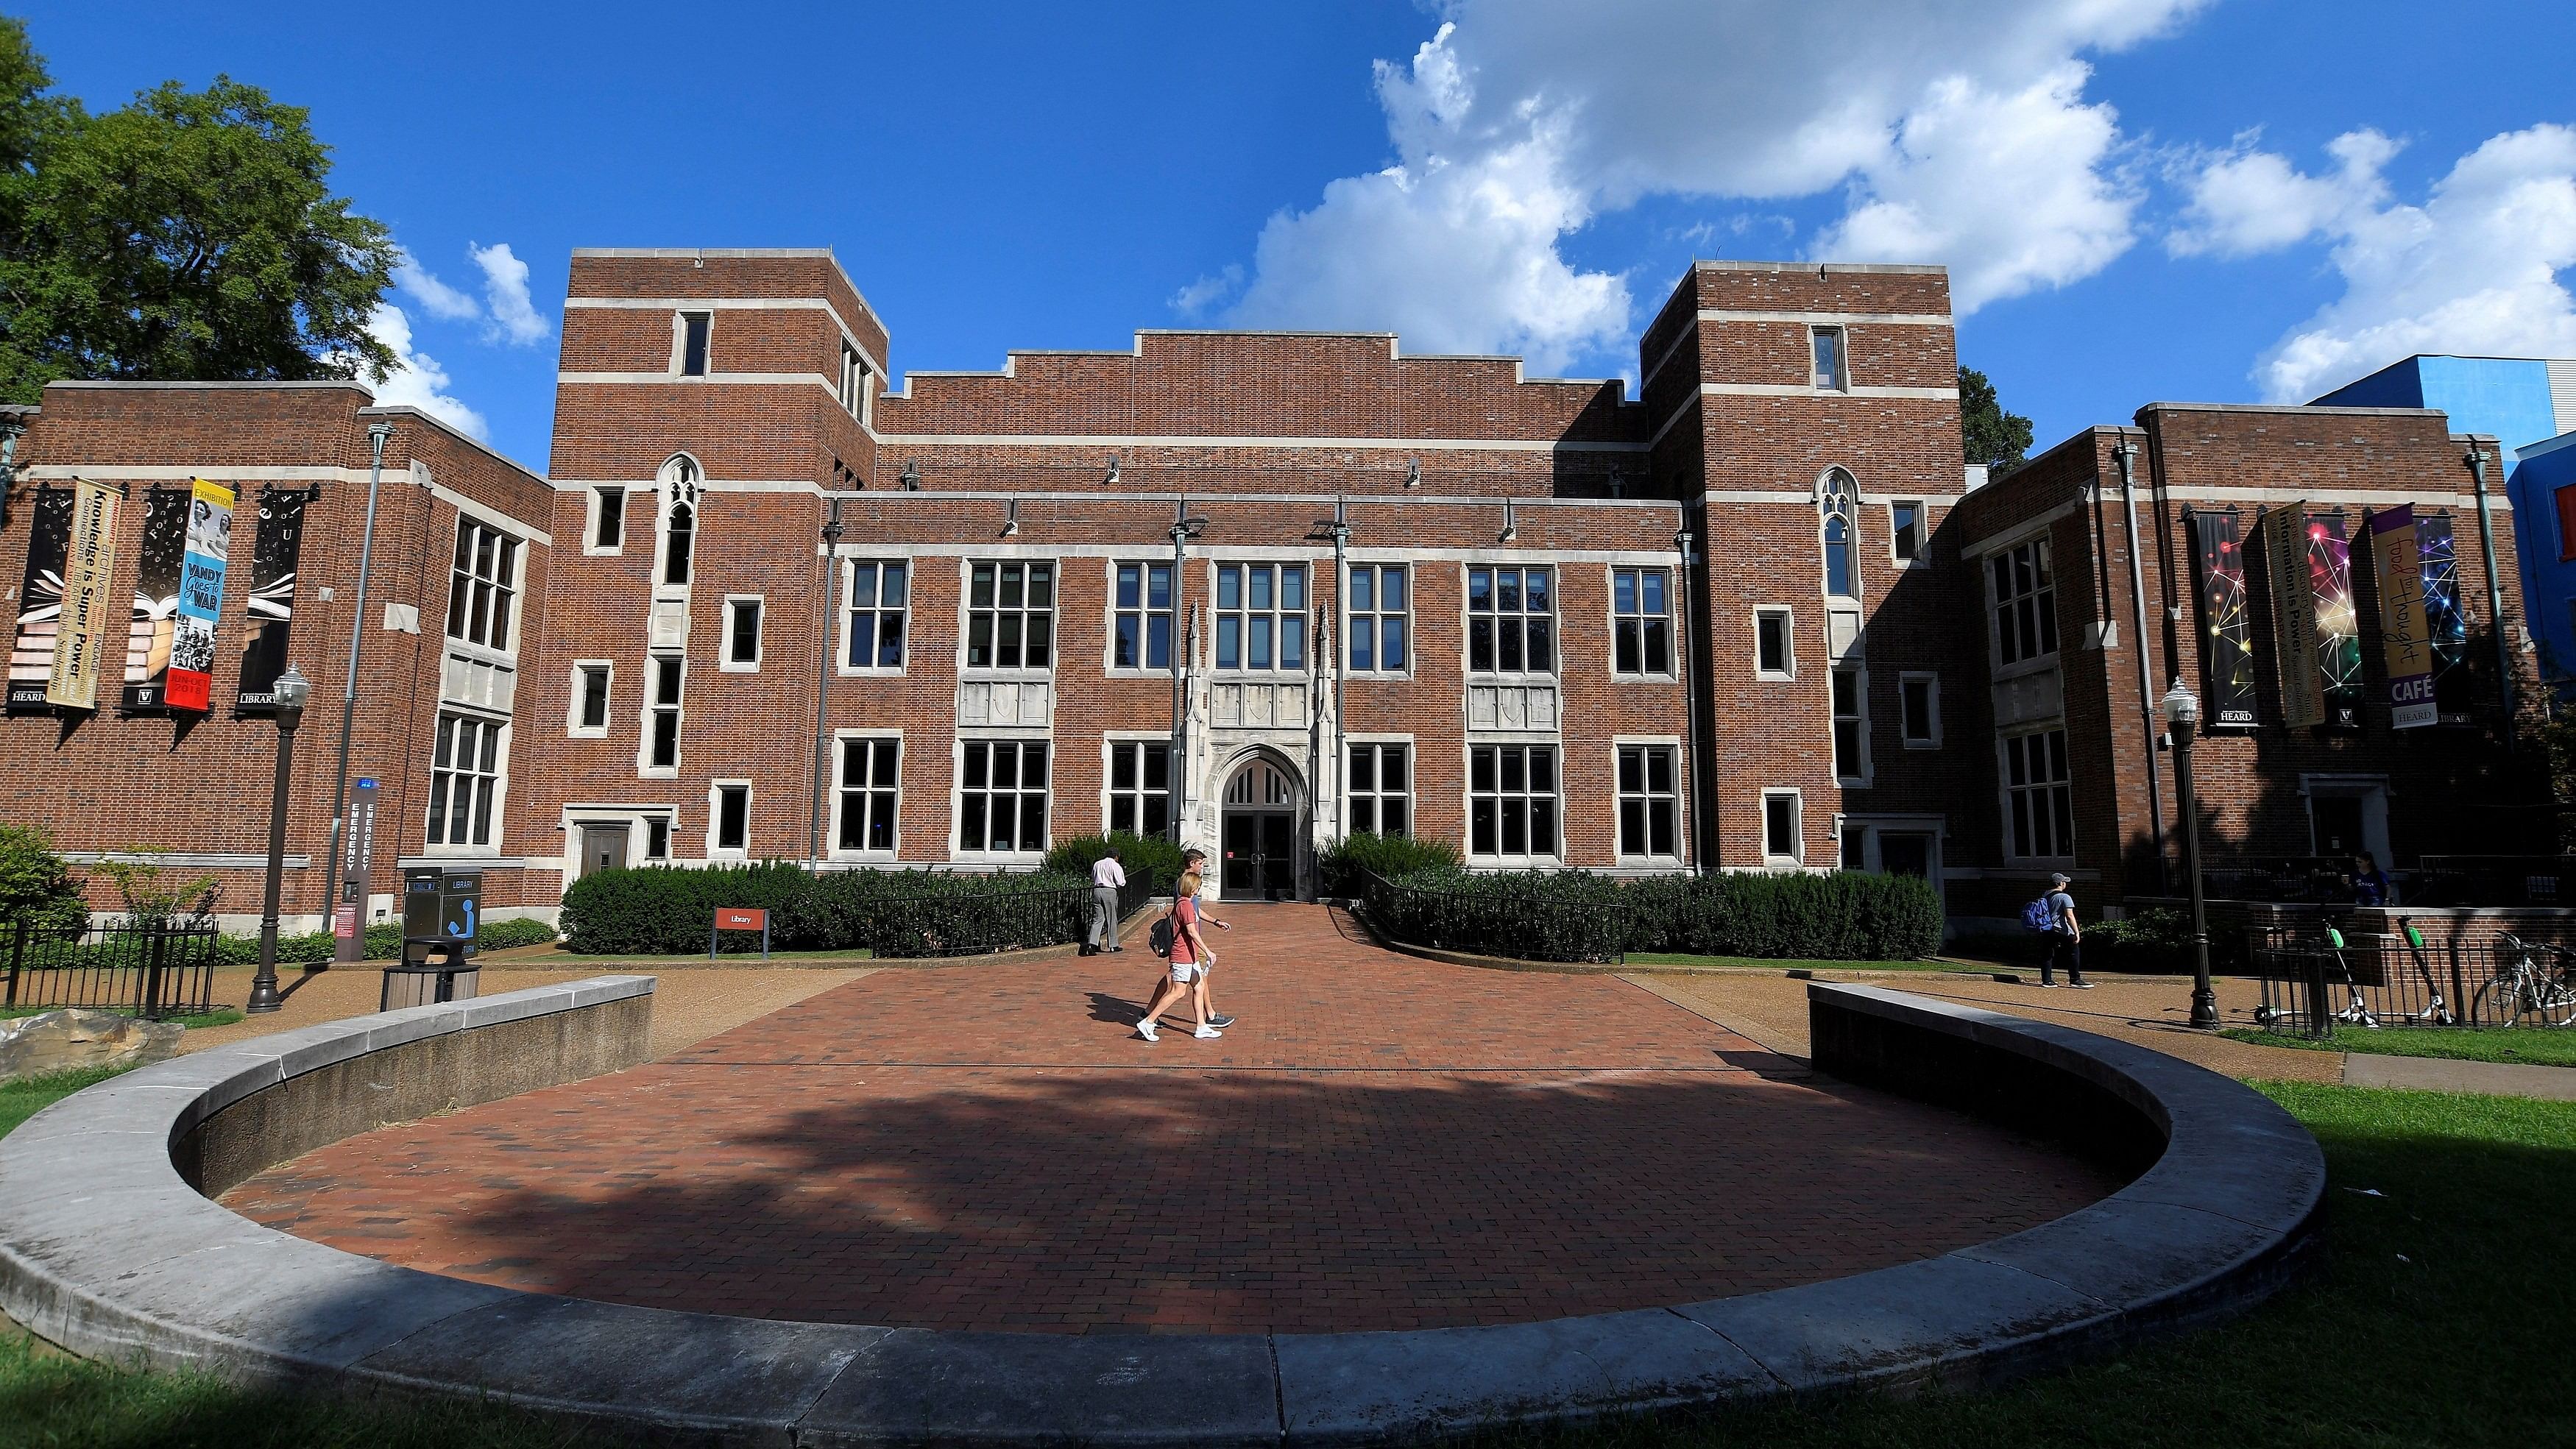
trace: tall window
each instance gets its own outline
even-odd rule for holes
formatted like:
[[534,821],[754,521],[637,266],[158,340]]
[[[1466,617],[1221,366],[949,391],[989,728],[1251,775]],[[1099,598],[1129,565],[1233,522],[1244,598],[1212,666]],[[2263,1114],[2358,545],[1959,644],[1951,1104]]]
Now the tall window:
[[1763,841],[1766,860],[1775,863],[1797,862],[1803,859],[1801,799],[1795,791],[1767,791],[1763,797]]
[[1552,591],[1547,568],[1471,568],[1468,575],[1469,635],[1469,667],[1478,672],[1543,674],[1553,672]]
[[900,740],[892,737],[843,739],[841,743],[841,765],[838,785],[836,842],[839,850],[889,852],[895,850],[900,771]]
[[1825,592],[1833,598],[1858,598],[1856,562],[1856,483],[1843,471],[1835,468],[1826,475],[1819,498]]
[[971,566],[966,663],[970,668],[1045,669],[1052,667],[1053,563],[1004,563],[976,563]]
[[856,349],[845,343],[842,349],[839,388],[840,403],[848,412],[864,421],[868,408],[869,368]]
[[758,597],[736,597],[727,600],[726,665],[755,669],[761,660],[761,638],[764,602]]
[[903,666],[906,631],[908,565],[901,561],[861,561],[847,565],[847,625],[846,664],[852,668],[899,668]]
[[709,372],[711,312],[685,312],[680,314],[679,372],[684,376],[704,376]]
[[433,846],[488,846],[494,842],[494,804],[501,773],[503,721],[442,711],[435,728],[427,843]]
[[1811,330],[1812,367],[1811,372],[1812,387],[1822,390],[1846,391],[1849,385],[1844,331],[1840,328],[1819,327]]
[[613,666],[607,663],[582,663],[576,667],[575,733],[605,734],[608,724]]
[[962,743],[959,847],[963,852],[1034,853],[1045,849],[1049,745],[1039,741],[971,741]]
[[1678,857],[1677,749],[1667,745],[1625,745],[1617,748],[1617,771],[1619,836],[1618,854],[1630,857]]
[[646,835],[644,855],[647,860],[666,860],[670,858],[672,821],[667,817],[657,816],[646,819]]
[[1354,671],[1402,672],[1409,667],[1408,610],[1408,575],[1401,565],[1355,565],[1349,569],[1348,606],[1348,667]]
[[1868,774],[1865,674],[1857,668],[1839,667],[1831,671],[1831,719],[1834,765],[1836,777],[1846,782],[1864,780]]
[[1478,745],[1470,751],[1470,829],[1472,854],[1501,859],[1552,857],[1558,853],[1558,778],[1556,748],[1544,745]]
[[459,517],[446,630],[449,638],[497,650],[508,650],[515,593],[519,540],[471,518]]
[[1931,674],[1905,674],[1900,676],[1901,736],[1908,748],[1936,748],[1940,741],[1938,677]]
[[1410,834],[1410,747],[1405,744],[1360,743],[1349,746],[1349,832],[1399,836]]
[[1112,668],[1168,669],[1171,665],[1173,634],[1172,565],[1160,563],[1120,563],[1116,567]]
[[1663,675],[1673,673],[1673,641],[1666,572],[1648,569],[1617,569],[1612,572],[1615,671],[1626,675]]
[[652,678],[646,742],[645,763],[648,768],[661,769],[677,768],[685,658],[677,654],[653,655],[649,661]]
[[1926,559],[1926,513],[1924,505],[1918,501],[1898,501],[1890,504],[1891,547],[1893,559],[1899,563],[1910,563]]
[[1171,746],[1165,741],[1112,741],[1109,745],[1109,774],[1108,829],[1152,837],[1165,834],[1169,827],[1170,785],[1169,766]]
[[1784,608],[1766,608],[1756,610],[1755,620],[1757,652],[1756,662],[1757,676],[1788,679],[1794,672],[1792,612]]
[[1989,563],[1999,664],[2008,665],[2053,654],[2059,646],[2047,541],[2039,538],[1991,556]]
[[2073,855],[2071,799],[2064,730],[2058,728],[2003,739],[2010,854],[2018,857],[2061,858]]
[[695,523],[694,506],[686,503],[672,505],[667,521],[662,582],[670,586],[686,586],[690,583],[693,558]]
[[1301,671],[1305,666],[1306,571],[1303,565],[1225,564],[1216,569],[1215,630],[1216,668],[1223,669]]
[[622,487],[601,487],[593,490],[594,515],[592,537],[592,549],[599,552],[612,552],[621,549],[626,505],[626,490]]
[[716,784],[714,791],[712,830],[710,845],[712,851],[738,853],[748,851],[748,812],[751,790],[747,783]]

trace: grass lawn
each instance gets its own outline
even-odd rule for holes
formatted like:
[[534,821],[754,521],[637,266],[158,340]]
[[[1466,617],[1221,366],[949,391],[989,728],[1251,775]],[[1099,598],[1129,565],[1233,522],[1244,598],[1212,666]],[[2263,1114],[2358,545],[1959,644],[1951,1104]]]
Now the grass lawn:
[[[161,1019],[189,1028],[196,1028],[229,1025],[245,1019],[243,1012],[236,1008],[225,1007],[203,1013],[166,1016]],[[0,1019],[17,1019],[61,1008],[43,1007],[13,1007],[0,1010]],[[135,1015],[133,1008],[90,1008],[110,1011],[115,1014]]]
[[2224,1036],[2267,1046],[2504,1063],[2576,1067],[2576,1028],[2515,1028],[2473,1029],[2429,1027],[2385,1027],[2378,1030],[2338,1023],[2330,1039],[2275,1034],[2248,1028],[2227,1029]]
[[1887,972],[1892,971],[1976,971],[1974,966],[1939,960],[1861,961],[1751,958],[1655,952],[1631,952],[1624,957],[1626,966],[1641,968],[1670,967],[1693,968],[1720,967],[1772,970],[1845,971]]
[[[2243,1321],[1995,1393],[1894,1400],[1871,1398],[1736,1410],[1679,1422],[1616,1421],[1563,1432],[1498,1434],[1481,1441],[1492,1449],[1918,1449],[1922,1446],[2125,1446],[2129,1449],[2568,1445],[2576,1438],[2576,1379],[2563,1371],[2563,1290],[2549,1254],[2533,1251],[2576,1197],[2576,1104],[2286,1083],[2263,1087],[2317,1133],[2329,1160],[2332,1197],[2325,1260],[2302,1283]],[[0,1449],[140,1449],[144,1446],[399,1446],[403,1449],[517,1449],[585,1442],[581,1436],[491,1406],[457,1404],[388,1408],[247,1394],[200,1376],[134,1372],[64,1357],[16,1333],[0,1332]],[[1,1129],[74,1086],[60,1078],[0,1089]]]

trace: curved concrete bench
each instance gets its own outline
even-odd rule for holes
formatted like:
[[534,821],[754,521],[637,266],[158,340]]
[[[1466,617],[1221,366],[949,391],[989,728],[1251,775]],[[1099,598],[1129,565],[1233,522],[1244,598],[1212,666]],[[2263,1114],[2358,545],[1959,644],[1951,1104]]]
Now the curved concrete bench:
[[0,1307],[45,1337],[92,1357],[207,1368],[250,1384],[307,1383],[353,1392],[484,1396],[693,1441],[809,1445],[1077,1440],[1097,1444],[1336,1444],[1803,1392],[2001,1381],[2250,1307],[2285,1282],[2313,1240],[2323,1199],[2324,1162],[2312,1137],[2259,1093],[2176,1059],[2083,1033],[1869,987],[1817,984],[1809,990],[1818,1064],[1827,1070],[1997,1114],[2145,1164],[2128,1188],[2074,1215],[1989,1243],[1879,1272],[1733,1299],[1534,1323],[1418,1332],[1185,1336],[968,1333],[723,1318],[516,1292],[382,1264],[250,1224],[203,1195],[338,1135],[467,1101],[613,1069],[641,1059],[651,980],[615,977],[308,1028],[147,1068],[72,1096],[0,1141]]

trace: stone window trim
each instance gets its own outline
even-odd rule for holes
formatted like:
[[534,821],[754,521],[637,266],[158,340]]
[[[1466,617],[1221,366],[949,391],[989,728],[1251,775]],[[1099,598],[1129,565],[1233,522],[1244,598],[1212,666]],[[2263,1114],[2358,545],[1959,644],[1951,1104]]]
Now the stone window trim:
[[583,535],[583,553],[587,556],[620,556],[624,553],[629,489],[623,484],[603,484],[585,489],[586,505]]
[[[839,728],[832,733],[831,815],[826,825],[826,860],[880,863],[898,858],[901,849],[904,760],[903,732],[897,729]],[[889,844],[878,846],[845,844],[845,826],[854,795],[868,797],[864,806],[863,835],[874,835],[876,822],[883,819]],[[852,744],[866,743],[868,776],[854,782],[850,777],[853,760]],[[892,782],[883,781],[886,747],[892,746]]]
[[[1769,682],[1790,682],[1797,678],[1797,655],[1794,605],[1756,605],[1753,611],[1752,622],[1754,632],[1753,673],[1757,680]],[[1765,666],[1767,653],[1765,635],[1766,621],[1776,621],[1782,668],[1774,669]]]
[[[686,695],[686,654],[675,649],[650,652],[647,657],[645,685],[637,712],[640,724],[637,763],[639,778],[676,779],[681,764]],[[660,763],[655,760],[657,739],[667,730],[669,761]]]
[[1999,799],[2002,853],[2010,861],[2070,865],[2074,859],[2071,769],[2067,762],[2066,729],[2060,721],[1997,736]]
[[1853,389],[1849,356],[1849,329],[1841,325],[1819,325],[1808,328],[1808,378],[1810,390],[1819,394],[1849,395]]
[[[1481,735],[1467,744],[1460,790],[1467,826],[1465,855],[1470,864],[1489,869],[1553,868],[1564,865],[1566,840],[1564,753],[1559,736],[1486,737]],[[1491,846],[1486,849],[1479,839],[1480,804],[1488,806]],[[1519,813],[1521,849],[1512,850],[1514,801],[1524,806]],[[1489,789],[1481,771],[1489,754],[1492,777]],[[1512,756],[1517,758],[1519,786],[1513,786]]]
[[[1169,679],[1183,652],[1183,624],[1178,585],[1181,577],[1170,559],[1141,556],[1104,558],[1105,598],[1102,668],[1106,677]],[[1117,661],[1121,644],[1132,637],[1137,662],[1122,665]],[[1152,664],[1155,625],[1161,624],[1164,664]],[[1161,605],[1154,604],[1156,578],[1161,581]],[[1134,578],[1133,603],[1126,589],[1130,570]]]
[[[1987,645],[1991,680],[1999,682],[2056,667],[2062,645],[2055,605],[2055,578],[2049,524],[2042,522],[1990,545],[1979,557],[1980,591],[1987,616],[1981,630]],[[2029,548],[2034,577],[2030,588],[2021,588],[2022,552]],[[2008,596],[1998,590],[1998,566],[2011,570],[2014,588]],[[2015,606],[2014,638],[2007,642],[2002,621],[2007,604]],[[2025,597],[2033,602],[2027,622],[2022,619],[2017,607]]]
[[1230,558],[1212,560],[1209,603],[1209,658],[1212,671],[1225,675],[1294,679],[1304,677],[1310,665],[1309,640],[1315,601],[1310,588],[1315,576],[1306,564]]
[[1850,788],[1869,788],[1874,778],[1871,745],[1868,672],[1864,665],[1856,662],[1834,665],[1828,673],[1829,706],[1832,734],[1830,745],[1836,784]]
[[[1171,799],[1172,736],[1166,731],[1134,730],[1108,730],[1103,732],[1099,800],[1101,831],[1124,830],[1148,837],[1169,836],[1174,804]],[[1158,746],[1163,753],[1163,785],[1153,785],[1149,758]],[[1122,753],[1133,768],[1132,785],[1119,784]],[[1121,824],[1119,810],[1122,799],[1131,805],[1132,824]],[[1160,828],[1149,830],[1144,826],[1159,814],[1164,822]]]
[[[1914,750],[1936,750],[1942,747],[1940,675],[1933,671],[1900,671],[1898,677],[1900,738],[1904,748]],[[1924,707],[1918,712],[1914,706],[1918,684]]]
[[682,308],[674,311],[672,326],[672,348],[669,370],[671,376],[680,379],[703,379],[712,373],[712,325],[715,312],[714,308]]
[[[1383,681],[1412,680],[1418,655],[1411,627],[1415,612],[1416,569],[1406,560],[1352,560],[1346,561],[1336,606],[1342,633],[1338,656],[1346,677]],[[1390,636],[1397,644],[1403,663],[1392,667],[1385,663]],[[1396,604],[1389,606],[1388,580],[1394,580]],[[1357,644],[1362,629],[1368,630],[1369,641],[1364,650]],[[1368,576],[1365,585],[1356,581],[1361,574]],[[1367,663],[1358,662],[1364,652]]]
[[[756,594],[729,594],[724,597],[721,619],[722,643],[719,658],[720,673],[756,673],[760,670],[765,650],[766,621],[765,596]],[[744,641],[744,616],[748,613],[750,658],[741,657],[740,647]]]
[[672,454],[656,473],[656,531],[652,574],[653,597],[657,600],[687,601],[696,571],[697,546],[703,531],[704,470],[694,457],[685,452]]
[[1929,568],[1929,504],[1923,499],[1892,499],[1888,503],[1891,562],[1902,568],[1917,569]]
[[864,427],[872,427],[872,404],[874,392],[874,369],[857,347],[845,339],[841,345],[841,356],[836,392],[842,407]]
[[[704,857],[708,862],[737,863],[752,859],[751,810],[755,802],[753,781],[746,777],[721,777],[709,780],[706,798],[708,813],[704,842]],[[732,833],[735,838],[728,842],[723,837]]]
[[[1605,623],[1611,645],[1608,661],[1612,678],[1625,682],[1674,683],[1681,679],[1677,603],[1672,569],[1615,564],[1605,570]],[[1632,608],[1621,609],[1622,578],[1631,580]],[[1638,668],[1623,667],[1633,651]],[[1649,607],[1660,594],[1660,610]],[[1663,662],[1660,668],[1654,666],[1659,652]]]
[[[1006,864],[1040,861],[1051,844],[1055,825],[1052,782],[1055,762],[1052,738],[1044,731],[980,731],[955,737],[952,748],[950,839],[952,859],[963,862]],[[971,848],[964,844],[969,814],[967,796],[982,795],[988,800],[1001,793],[1009,793],[1015,798],[1013,845],[1002,849],[991,848],[989,831],[992,819],[988,806],[977,815],[987,833],[982,844]],[[1043,822],[1035,848],[1024,845],[1017,802],[1032,797],[1040,803]],[[1011,748],[1013,784],[1004,791],[993,788],[991,765],[998,746]],[[1044,778],[1033,788],[1021,782],[1025,762],[1031,746],[1042,752]],[[970,755],[978,745],[986,748],[984,784],[968,786]]]
[[479,517],[459,511],[444,628],[447,648],[472,658],[505,663],[515,661],[524,564],[528,551],[524,539]]
[[[1534,564],[1522,557],[1489,560],[1474,559],[1460,567],[1460,660],[1467,677],[1474,682],[1551,682],[1560,679],[1564,664],[1563,640],[1558,635],[1557,595],[1560,569],[1554,564]],[[1475,625],[1480,615],[1494,631],[1487,664],[1478,664]],[[1547,597],[1542,608],[1530,608],[1525,584],[1532,575],[1540,579]],[[1518,667],[1503,663],[1510,653],[1503,640],[1506,625],[1519,636]],[[1502,575],[1515,575],[1513,586],[1521,607],[1504,610]],[[1487,578],[1489,608],[1477,608],[1476,585],[1479,574]],[[1537,647],[1545,647],[1549,659],[1543,668],[1529,668],[1529,660]]]
[[[1060,642],[1055,628],[1061,604],[1062,561],[1055,557],[999,556],[960,557],[956,659],[961,678],[981,679],[1052,680]],[[977,570],[991,569],[992,603],[977,605]],[[972,662],[980,622],[991,658],[985,663]],[[1031,605],[1032,579],[1042,581],[1045,602]],[[1005,633],[1017,640],[1007,651],[1016,662],[1003,663]],[[1025,662],[1034,650],[1044,650],[1046,662],[1038,665]],[[1014,595],[1009,582],[1016,577],[1018,603],[1005,606],[1000,600]],[[1031,628],[1043,627],[1043,643],[1031,640]]]
[[[1613,795],[1619,812],[1614,821],[1614,860],[1622,867],[1674,867],[1688,862],[1689,846],[1685,806],[1689,796],[1687,760],[1680,735],[1619,735],[1610,739]],[[1648,821],[1646,852],[1631,852],[1627,808],[1633,799],[1648,811],[1663,810],[1672,848],[1669,852],[1654,852],[1652,820]],[[1646,772],[1643,789],[1631,792],[1626,774],[1629,751],[1660,752],[1665,758],[1668,788],[1658,788],[1650,759],[1639,763]]]
[[[1762,791],[1759,841],[1763,866],[1776,869],[1800,869],[1805,865],[1802,791],[1793,787],[1772,787]],[[1775,848],[1785,842],[1790,848],[1785,851]]]
[[436,712],[432,734],[429,807],[424,823],[424,854],[454,858],[498,858],[508,828],[507,799],[512,722],[508,716],[443,703]]
[[[1344,837],[1366,831],[1412,837],[1418,825],[1417,803],[1421,786],[1418,776],[1419,752],[1416,737],[1410,734],[1354,733],[1345,736],[1346,757],[1341,778],[1344,813],[1339,825]],[[1388,789],[1385,763],[1391,750],[1403,761],[1404,779],[1400,788]],[[1388,800],[1400,801],[1401,827],[1392,833],[1385,829],[1385,807]],[[1361,775],[1350,763],[1364,751],[1369,752],[1370,770],[1363,785]],[[1365,799],[1370,809],[1361,813],[1356,806]],[[1364,812],[1369,823],[1364,827],[1359,820]]]
[[[576,659],[570,664],[567,738],[606,738],[612,733],[615,680],[615,663],[609,659]],[[588,706],[595,697],[599,706],[597,723],[590,722]],[[596,694],[591,693],[596,680]]]
[[1822,594],[1829,599],[1859,601],[1863,593],[1861,562],[1860,491],[1855,474],[1838,465],[1826,468],[1814,486],[1818,512],[1819,569]]
[[[918,560],[900,551],[838,559],[838,621],[833,635],[835,673],[840,676],[902,677],[907,674],[910,658],[911,591],[918,574]],[[866,616],[869,663],[853,663],[852,651],[857,645],[856,632],[860,615]],[[883,663],[889,623],[893,634],[897,661],[891,664]]]

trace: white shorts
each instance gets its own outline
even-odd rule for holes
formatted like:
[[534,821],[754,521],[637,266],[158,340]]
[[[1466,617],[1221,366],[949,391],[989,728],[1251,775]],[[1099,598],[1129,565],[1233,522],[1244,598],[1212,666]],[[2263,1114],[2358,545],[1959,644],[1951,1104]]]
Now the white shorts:
[[1202,963],[1173,960],[1170,964],[1172,981],[1176,984],[1188,985],[1205,974],[1206,968]]

